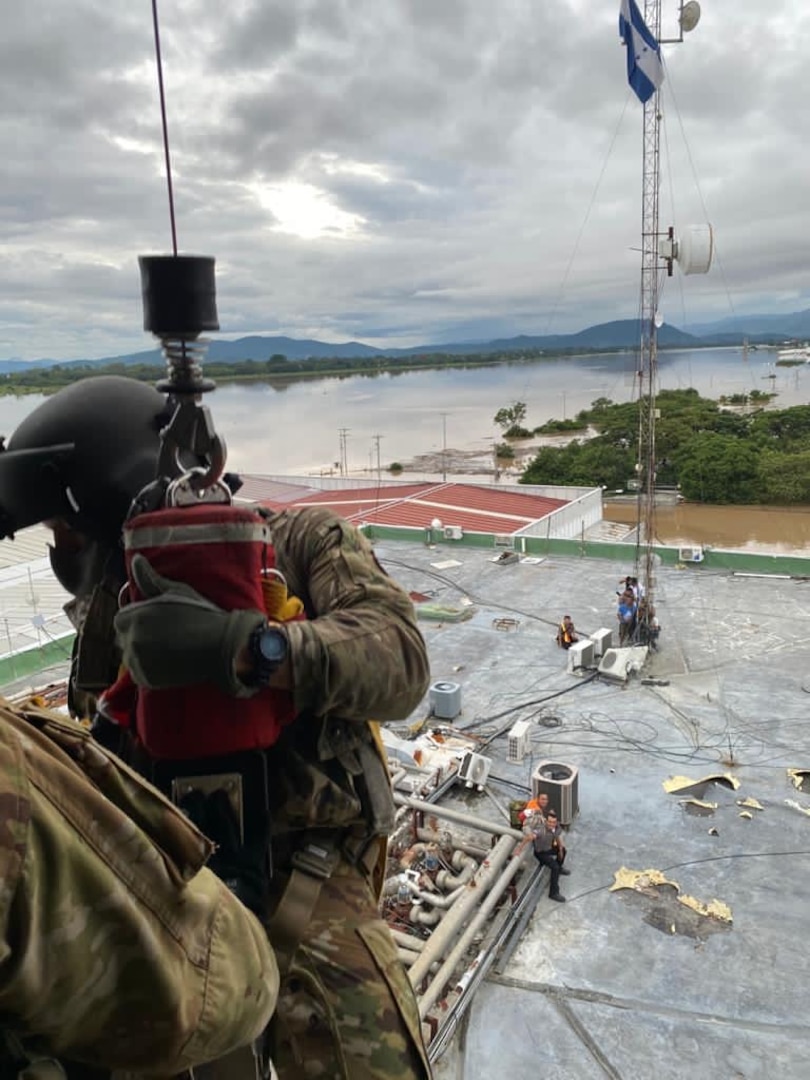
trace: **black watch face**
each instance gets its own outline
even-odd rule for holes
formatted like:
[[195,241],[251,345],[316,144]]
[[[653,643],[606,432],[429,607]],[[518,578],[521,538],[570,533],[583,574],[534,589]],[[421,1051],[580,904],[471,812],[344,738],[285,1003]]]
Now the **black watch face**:
[[268,662],[274,664],[279,664],[285,659],[287,652],[287,643],[285,635],[280,631],[272,629],[266,629],[261,635],[259,639],[259,650],[263,659]]

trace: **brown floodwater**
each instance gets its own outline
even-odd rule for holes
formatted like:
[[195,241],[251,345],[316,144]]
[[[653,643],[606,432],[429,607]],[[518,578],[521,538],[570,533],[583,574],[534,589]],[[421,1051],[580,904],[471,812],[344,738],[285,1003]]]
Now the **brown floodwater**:
[[[671,545],[692,544],[726,549],[765,550],[776,552],[810,551],[810,507],[802,508],[767,506],[726,506],[684,503],[657,507],[655,514],[656,539],[663,544]],[[618,503],[605,501],[604,519],[634,525],[637,515],[636,503]]]

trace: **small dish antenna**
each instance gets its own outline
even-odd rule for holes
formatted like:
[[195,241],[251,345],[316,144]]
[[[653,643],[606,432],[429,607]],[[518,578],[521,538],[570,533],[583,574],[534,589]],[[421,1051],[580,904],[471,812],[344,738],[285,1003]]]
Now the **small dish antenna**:
[[680,16],[680,23],[682,31],[685,33],[691,32],[698,25],[701,15],[701,8],[697,0],[688,0],[688,2],[682,5]]

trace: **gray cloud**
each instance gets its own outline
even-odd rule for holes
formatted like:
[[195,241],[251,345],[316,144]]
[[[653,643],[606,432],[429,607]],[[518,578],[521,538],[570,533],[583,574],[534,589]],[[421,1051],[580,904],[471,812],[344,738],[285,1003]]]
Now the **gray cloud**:
[[[177,0],[160,8],[180,249],[217,256],[220,318],[224,333],[272,332],[401,343],[574,330],[593,322],[634,315],[637,307],[642,108],[627,88],[617,30],[618,2],[507,0],[237,0]],[[137,255],[170,247],[150,8],[119,0],[83,0],[71,5],[29,0],[6,25],[0,47],[0,137],[6,152],[0,184],[0,356],[98,357],[151,346],[141,327]],[[661,209],[663,226],[712,220],[722,266],[706,278],[684,278],[668,287],[663,304],[668,319],[686,324],[746,310],[785,311],[807,304],[805,217],[809,119],[802,99],[810,21],[801,0],[737,0],[732,17],[720,5],[705,3],[701,25],[683,46],[667,46]],[[307,194],[307,206],[294,208],[291,189]],[[677,4],[663,0],[671,32]]]

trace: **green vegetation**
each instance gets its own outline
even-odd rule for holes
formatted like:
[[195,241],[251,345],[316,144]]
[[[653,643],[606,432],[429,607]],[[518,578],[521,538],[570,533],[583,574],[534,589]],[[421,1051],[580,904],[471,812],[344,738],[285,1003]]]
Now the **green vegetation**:
[[527,411],[527,405],[522,402],[514,402],[511,406],[503,407],[496,413],[493,419],[495,424],[502,428],[505,439],[531,438],[532,432],[523,426]]
[[494,448],[495,457],[499,462],[503,461],[506,462],[514,460],[515,456],[515,449],[508,443],[505,442],[496,444]]
[[754,389],[749,393],[736,393],[729,395],[721,395],[719,399],[720,404],[740,406],[757,405],[764,405],[777,396],[774,392],[766,392]]
[[557,434],[584,430],[585,426],[581,420],[576,419],[551,420],[533,430],[535,435]]
[[[656,422],[656,484],[677,486],[684,497],[693,501],[723,504],[740,503],[804,504],[810,502],[810,405],[765,411],[762,407],[745,415],[723,411],[715,401],[701,397],[695,389],[661,391],[656,400],[661,416]],[[575,418],[582,428],[590,426],[599,433],[587,441],[574,440],[563,448],[542,447],[521,476],[521,483],[603,486],[609,489],[625,488],[637,471],[638,403],[614,404],[601,397]],[[769,400],[770,394],[760,394],[757,401]],[[747,396],[749,404],[755,400],[753,393]]]

